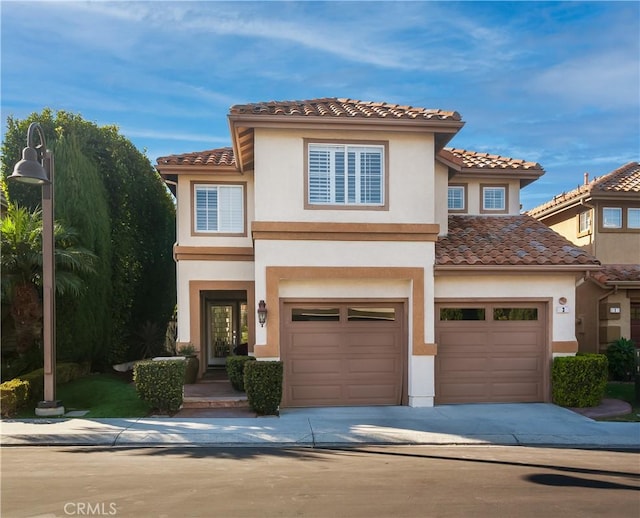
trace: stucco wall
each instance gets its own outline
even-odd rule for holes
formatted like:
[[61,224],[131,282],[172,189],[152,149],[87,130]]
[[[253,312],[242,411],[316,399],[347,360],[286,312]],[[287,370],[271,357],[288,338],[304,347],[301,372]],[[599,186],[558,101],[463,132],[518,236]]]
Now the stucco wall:
[[448,174],[448,168],[439,162],[436,162],[435,173],[435,190],[436,194],[434,202],[436,223],[440,225],[439,235],[444,236],[448,234],[448,201],[447,190],[449,181]]
[[[199,342],[200,336],[191,336],[190,327],[192,316],[200,311],[199,307],[190,307],[189,282],[194,281],[253,281],[254,269],[253,263],[248,261],[179,261],[177,268],[177,296],[178,318],[178,342]],[[251,305],[254,301],[247,301]]]
[[[183,246],[252,247],[250,228],[250,223],[254,218],[254,204],[253,173],[249,172],[242,175],[179,175],[177,191],[177,227],[178,245]],[[193,219],[193,183],[238,183],[245,184],[245,192],[246,236],[229,236],[209,234],[205,235],[192,235]]]
[[640,263],[640,233],[636,232],[599,232],[596,237],[596,249],[595,253],[599,260],[604,264],[636,264]]
[[[366,223],[435,223],[434,201],[434,152],[432,135],[405,133],[401,134],[384,132],[299,131],[257,128],[255,132],[255,180],[256,198],[255,219],[260,221],[341,222]],[[375,141],[388,142],[388,172],[389,184],[387,192],[389,210],[343,210],[305,209],[304,168],[305,139],[329,139],[353,142],[363,141],[370,142]]]
[[[548,338],[553,342],[566,342],[575,341],[575,278],[573,274],[559,275],[496,275],[460,276],[453,277],[447,276],[437,276],[435,282],[435,299],[466,299],[470,298],[495,299],[537,299],[542,301],[552,298],[549,310],[551,336]],[[567,299],[566,307],[569,312],[561,313],[556,312],[561,296]]]

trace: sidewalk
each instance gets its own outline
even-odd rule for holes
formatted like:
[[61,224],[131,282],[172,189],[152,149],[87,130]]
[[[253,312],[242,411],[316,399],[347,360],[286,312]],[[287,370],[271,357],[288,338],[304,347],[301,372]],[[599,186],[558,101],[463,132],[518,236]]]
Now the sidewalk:
[[375,444],[440,445],[511,445],[640,449],[640,423],[598,422],[570,410],[550,404],[532,403],[528,404],[494,404],[446,405],[429,408],[393,407],[345,407],[284,410],[279,417],[237,418],[207,418],[53,419],[3,420],[0,424],[0,441],[3,446],[77,446],[139,447],[160,446],[266,446],[313,447]]

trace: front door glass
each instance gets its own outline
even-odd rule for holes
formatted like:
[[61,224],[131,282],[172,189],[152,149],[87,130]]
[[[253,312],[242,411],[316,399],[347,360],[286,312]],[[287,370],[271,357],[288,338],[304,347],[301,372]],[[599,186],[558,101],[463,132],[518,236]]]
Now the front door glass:
[[234,304],[211,304],[209,307],[209,336],[208,359],[209,365],[224,365],[226,357],[229,355],[237,343],[236,329],[234,318]]

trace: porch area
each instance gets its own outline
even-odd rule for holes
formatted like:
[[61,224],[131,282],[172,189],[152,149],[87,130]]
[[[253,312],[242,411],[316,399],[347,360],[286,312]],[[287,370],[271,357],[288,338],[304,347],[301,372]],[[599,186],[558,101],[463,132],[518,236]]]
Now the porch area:
[[196,384],[184,384],[184,398],[182,407],[175,417],[255,417],[256,413],[251,410],[245,393],[236,391],[230,383],[225,368],[210,368]]

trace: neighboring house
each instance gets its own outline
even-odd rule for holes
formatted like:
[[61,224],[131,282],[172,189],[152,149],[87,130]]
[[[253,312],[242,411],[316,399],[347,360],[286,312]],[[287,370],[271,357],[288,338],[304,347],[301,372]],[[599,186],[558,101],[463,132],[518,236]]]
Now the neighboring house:
[[581,352],[603,352],[611,342],[621,337],[634,340],[640,348],[640,162],[631,162],[605,175],[589,181],[588,174],[584,175],[584,183],[572,191],[555,196],[552,200],[529,211],[531,215],[599,259],[603,265],[602,270],[587,276],[577,287],[576,332]]
[[[331,98],[296,102],[270,102],[233,106],[228,115],[233,147],[158,158],[157,169],[178,196],[178,225],[175,251],[178,285],[178,342],[192,342],[198,348],[203,369],[224,363],[224,356],[243,343],[259,360],[282,359],[285,367],[282,407],[395,404],[427,406],[442,403],[550,401],[550,360],[556,355],[577,352],[574,324],[575,282],[599,267],[598,261],[531,217],[519,214],[520,188],[537,179],[545,171],[536,163],[445,147],[464,124],[457,112]],[[264,327],[257,322],[257,307],[264,300],[267,313]]]

